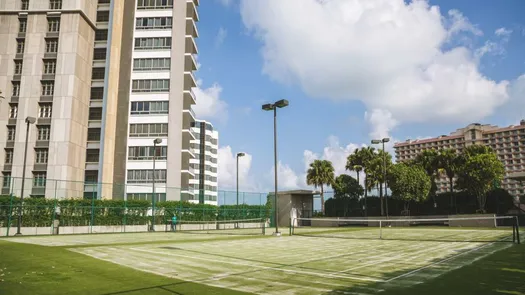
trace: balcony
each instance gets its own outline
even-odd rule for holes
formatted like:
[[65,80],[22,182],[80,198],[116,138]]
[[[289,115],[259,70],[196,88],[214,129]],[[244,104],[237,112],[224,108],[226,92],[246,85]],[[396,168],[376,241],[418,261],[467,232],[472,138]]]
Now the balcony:
[[192,18],[187,18],[186,21],[186,34],[195,38],[198,38],[198,32],[195,22]]
[[185,55],[185,60],[184,71],[187,72],[196,71],[197,69],[197,64],[193,54],[187,53]]
[[190,90],[195,87],[197,86],[196,81],[192,72],[184,72],[184,90]]
[[191,105],[195,105],[196,103],[195,95],[194,94],[192,90],[184,90],[183,95],[184,102],[183,102],[185,110],[186,109],[191,108]]
[[195,3],[192,1],[188,1],[187,4],[186,18],[191,18],[196,22],[200,21],[199,20],[199,16],[196,7]]
[[198,52],[196,44],[194,39],[191,35],[187,35],[185,39],[185,53],[196,54],[198,54]]

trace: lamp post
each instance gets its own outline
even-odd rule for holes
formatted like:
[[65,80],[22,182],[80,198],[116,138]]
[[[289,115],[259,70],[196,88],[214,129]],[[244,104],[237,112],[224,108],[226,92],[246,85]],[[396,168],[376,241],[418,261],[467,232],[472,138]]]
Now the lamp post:
[[262,109],[266,111],[273,111],[274,115],[274,186],[275,184],[274,193],[274,202],[275,200],[274,206],[275,206],[274,210],[275,212],[274,216],[275,222],[275,231],[274,235],[279,236],[281,235],[278,229],[278,205],[277,201],[278,187],[278,183],[277,160],[277,126],[276,128],[277,122],[277,108],[282,108],[288,106],[289,104],[288,100],[283,99],[271,104],[266,104],[262,105]]
[[237,208],[239,205],[239,157],[244,157],[245,155],[245,153],[241,152],[236,154],[236,198],[237,196],[236,200]]
[[25,146],[23,163],[22,180],[21,190],[20,203],[18,213],[17,231],[16,236],[22,235],[21,232],[22,214],[22,210],[24,195],[25,176],[26,170],[27,154],[28,144],[30,125],[35,123],[36,122],[36,118],[28,116],[25,120],[26,125],[26,129]]
[[158,144],[162,143],[162,139],[158,138],[155,138],[153,142],[154,146],[153,147],[153,176],[152,174],[153,179],[152,186],[152,224],[150,230],[151,231],[155,231],[155,184],[156,179],[155,175],[156,171],[155,163],[156,165],[157,148],[157,144]]
[[388,202],[386,184],[386,158],[385,147],[385,143],[389,142],[391,140],[388,138],[384,138],[380,140],[372,140],[371,143],[374,144],[378,144],[382,143],[383,159],[383,178],[385,193],[385,199],[386,213],[387,219],[388,217]]

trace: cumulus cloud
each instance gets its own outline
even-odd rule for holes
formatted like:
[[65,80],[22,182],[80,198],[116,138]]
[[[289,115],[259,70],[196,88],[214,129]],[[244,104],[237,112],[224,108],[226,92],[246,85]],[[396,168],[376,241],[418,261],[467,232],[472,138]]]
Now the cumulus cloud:
[[500,36],[507,37],[511,35],[513,31],[509,29],[504,28],[504,27],[500,28],[499,27],[496,31],[495,29],[495,35]]
[[220,27],[215,38],[215,46],[216,48],[220,47],[223,43],[227,36],[227,31],[225,28],[221,27]]
[[[237,152],[233,153],[231,146],[223,146],[218,149],[218,182],[221,190],[231,190],[236,188],[237,167],[236,156]],[[239,158],[239,189],[242,191],[256,191],[257,187],[250,175],[250,172],[252,160],[252,155],[246,152],[244,156]]]
[[228,106],[226,102],[221,99],[222,88],[219,83],[214,83],[211,87],[207,88],[202,88],[202,81],[197,81],[198,87],[193,89],[194,93],[196,97],[196,105],[193,106],[193,109],[199,119],[216,120],[222,123],[226,123],[228,116]]
[[[479,71],[479,61],[474,50],[461,46],[446,46],[453,38],[467,35],[478,36],[483,33],[457,10],[443,14],[437,6],[430,6],[427,1],[417,0],[407,3],[402,0],[332,0],[328,1],[306,0],[243,0],[241,4],[241,13],[244,24],[263,44],[262,53],[264,60],[263,72],[278,82],[299,85],[310,96],[335,100],[359,99],[366,105],[371,116],[378,110],[389,113],[391,123],[442,121],[462,123],[475,121],[492,114],[496,109],[509,101],[509,81],[492,81]],[[489,43],[485,51],[494,50]]]

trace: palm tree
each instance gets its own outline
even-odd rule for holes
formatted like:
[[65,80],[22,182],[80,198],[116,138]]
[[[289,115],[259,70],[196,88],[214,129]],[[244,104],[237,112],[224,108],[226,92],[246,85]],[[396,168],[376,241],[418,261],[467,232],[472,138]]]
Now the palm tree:
[[315,188],[320,187],[321,191],[321,210],[324,216],[325,211],[324,204],[324,185],[334,185],[334,170],[333,166],[331,162],[326,160],[314,160],[310,165],[310,167],[307,172],[306,180],[308,185],[313,185]]
[[376,185],[378,188],[380,200],[381,212],[381,216],[385,215],[384,204],[383,188],[386,196],[386,187],[383,187],[383,184],[385,183],[385,169],[387,173],[390,168],[392,164],[392,156],[388,152],[381,150],[377,150],[377,153],[373,153],[373,159],[369,162],[370,171],[371,173],[369,175],[372,180],[372,183]]
[[357,179],[359,182],[359,175],[361,171],[365,172],[364,198],[365,200],[365,208],[367,208],[366,202],[367,200],[367,193],[373,186],[373,181],[371,185],[371,179],[369,179],[367,175],[371,172],[370,167],[370,163],[374,156],[374,147],[363,147],[362,149],[356,148],[353,153],[349,155],[347,159],[347,163],[345,168],[350,171],[357,171]]
[[432,186],[431,191],[430,189],[430,194],[434,196],[437,189],[436,181],[436,177],[439,167],[440,167],[439,162],[439,153],[433,149],[425,150],[416,156],[415,163],[419,165],[426,171],[427,175],[431,178]]
[[457,155],[455,150],[451,149],[444,149],[446,150],[441,150],[438,156],[439,162],[439,166],[443,169],[449,180],[450,188],[450,192],[453,193],[454,191],[453,185],[454,183],[454,178],[458,169],[459,165],[459,156]]

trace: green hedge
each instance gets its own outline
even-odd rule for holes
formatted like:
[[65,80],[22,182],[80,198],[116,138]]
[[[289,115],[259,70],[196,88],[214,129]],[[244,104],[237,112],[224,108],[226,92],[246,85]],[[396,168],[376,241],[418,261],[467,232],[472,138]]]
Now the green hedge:
[[[58,219],[61,226],[117,225],[147,225],[151,220],[151,216],[148,216],[148,212],[151,208],[151,202],[138,200],[125,201],[121,200],[104,200],[70,199],[58,200],[39,198],[25,198],[23,208],[23,226],[51,227],[53,219]],[[182,221],[219,220],[266,218],[270,216],[270,207],[262,205],[246,205],[234,206],[228,205],[218,206],[177,201],[157,202],[155,210],[156,224],[166,224],[174,214]],[[16,226],[20,199],[16,197],[0,196],[0,227],[7,227],[10,220],[10,227]]]

